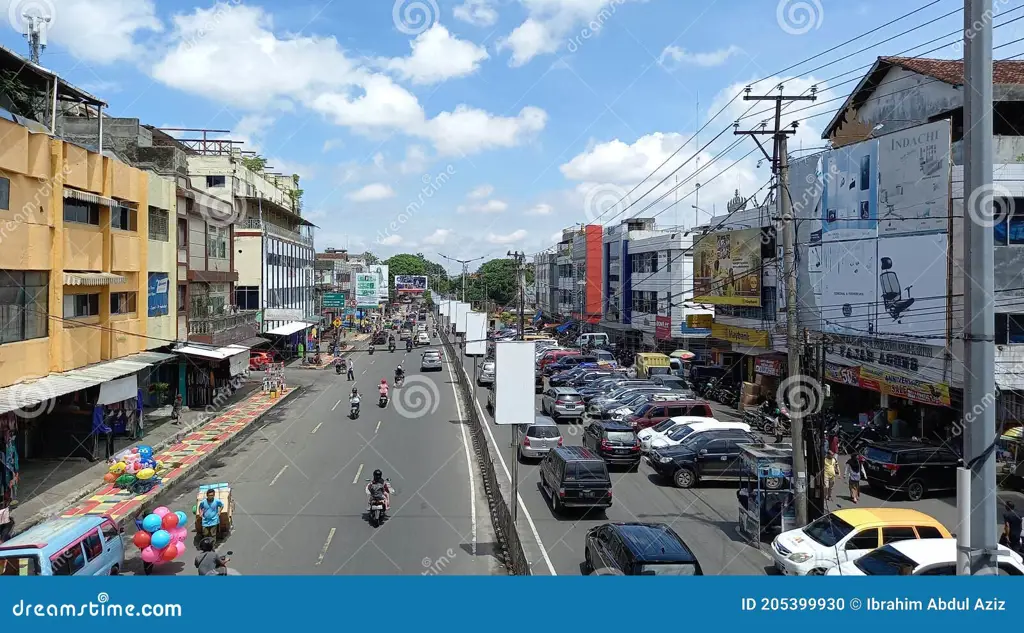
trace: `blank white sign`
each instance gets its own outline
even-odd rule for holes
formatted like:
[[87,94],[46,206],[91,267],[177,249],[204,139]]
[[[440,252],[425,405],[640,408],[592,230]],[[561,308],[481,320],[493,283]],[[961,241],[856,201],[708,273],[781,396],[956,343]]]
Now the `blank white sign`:
[[459,302],[455,306],[455,315],[454,320],[455,330],[457,334],[464,334],[466,331],[466,325],[465,316],[470,310],[470,304]]
[[535,418],[535,373],[534,369],[535,343],[531,341],[509,341],[495,343],[495,389],[494,422],[499,425],[521,424],[532,423]]
[[466,325],[465,354],[468,356],[478,356],[486,354],[487,341],[486,338],[486,313],[471,311],[466,314]]

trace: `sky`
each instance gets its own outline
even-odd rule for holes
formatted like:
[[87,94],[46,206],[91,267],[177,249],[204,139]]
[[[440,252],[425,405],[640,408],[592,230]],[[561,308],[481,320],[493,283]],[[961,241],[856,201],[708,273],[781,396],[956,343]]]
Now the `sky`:
[[[816,94],[817,102],[788,105],[783,121],[800,123],[789,150],[806,152],[823,146],[820,133],[878,55],[960,58],[954,32],[963,29],[962,0],[385,0],[284,0],[205,2],[174,0],[0,0],[7,8],[0,44],[27,55],[23,14],[51,17],[42,64],[108,103],[111,116],[133,117],[153,126],[219,129],[265,157],[273,171],[300,175],[305,216],[319,226],[315,246],[369,250],[383,258],[403,251],[461,259],[502,257],[511,249],[533,254],[556,245],[562,229],[581,223],[616,223],[628,217],[655,217],[659,225],[691,228],[722,212],[735,193],[762,201],[770,173],[752,139],[733,135],[733,123],[752,130],[764,120],[763,104],[742,101],[742,93],[770,94],[782,83],[786,94]],[[1024,35],[1024,0],[993,0],[996,46]],[[1013,43],[995,51],[996,59],[1024,53],[1024,44]]]

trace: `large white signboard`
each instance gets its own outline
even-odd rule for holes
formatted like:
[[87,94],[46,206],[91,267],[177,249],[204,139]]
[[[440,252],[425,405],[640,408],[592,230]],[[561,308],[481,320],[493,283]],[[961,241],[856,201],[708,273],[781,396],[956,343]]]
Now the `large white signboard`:
[[466,356],[480,356],[486,354],[487,342],[486,313],[471,311],[466,314],[466,329],[465,352]]
[[456,334],[464,334],[466,331],[466,315],[470,310],[470,304],[460,302],[456,303],[454,322]]
[[495,343],[495,376],[494,423],[500,425],[533,423],[535,417],[535,375],[534,371],[535,343],[526,341],[509,341]]

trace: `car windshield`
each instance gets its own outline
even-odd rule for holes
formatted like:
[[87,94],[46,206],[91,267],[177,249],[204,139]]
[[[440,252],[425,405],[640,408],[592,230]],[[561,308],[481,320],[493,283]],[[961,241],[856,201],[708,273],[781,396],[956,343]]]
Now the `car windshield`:
[[692,576],[699,575],[696,564],[686,563],[659,563],[657,564],[645,564],[641,566],[640,575],[657,576]]
[[606,434],[607,441],[614,442],[631,444],[635,442],[635,434],[630,431],[608,431]]
[[582,399],[580,395],[575,393],[562,393],[557,395],[557,400],[565,402],[577,402]]
[[901,575],[901,569],[908,567],[913,568],[917,566],[916,562],[898,551],[890,545],[886,545],[864,555],[855,562],[856,567],[866,575]]
[[693,433],[694,431],[693,427],[689,425],[683,425],[668,434],[669,439],[679,442]]
[[559,429],[555,426],[543,425],[545,426],[531,426],[528,430],[526,434],[528,437],[542,439],[553,439],[559,437],[560,435]]
[[667,431],[673,427],[676,423],[671,419],[667,419],[660,422],[652,427],[654,431],[659,432],[663,432]]
[[653,407],[650,403],[646,403],[637,408],[634,412],[635,415],[641,417],[645,416]]
[[803,532],[814,541],[826,547],[833,547],[849,534],[854,529],[850,524],[837,517],[833,514],[828,514],[820,518],[803,528]]
[[15,555],[7,557],[0,557],[0,576],[35,576],[39,575],[39,565],[38,558],[34,556]]

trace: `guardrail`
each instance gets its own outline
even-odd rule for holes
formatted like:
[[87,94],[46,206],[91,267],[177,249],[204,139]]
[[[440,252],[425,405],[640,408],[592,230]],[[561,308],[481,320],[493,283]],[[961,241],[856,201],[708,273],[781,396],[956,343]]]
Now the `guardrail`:
[[456,364],[458,385],[463,399],[468,405],[469,427],[487,498],[496,539],[501,548],[505,566],[511,575],[531,575],[531,568],[511,514],[509,503],[517,503],[516,499],[511,499],[511,482],[499,476],[491,451],[498,451],[498,447],[490,445],[483,427],[488,422],[481,419],[473,394],[473,390],[462,362],[461,351],[450,342],[448,333],[439,328],[442,340],[448,357]]

